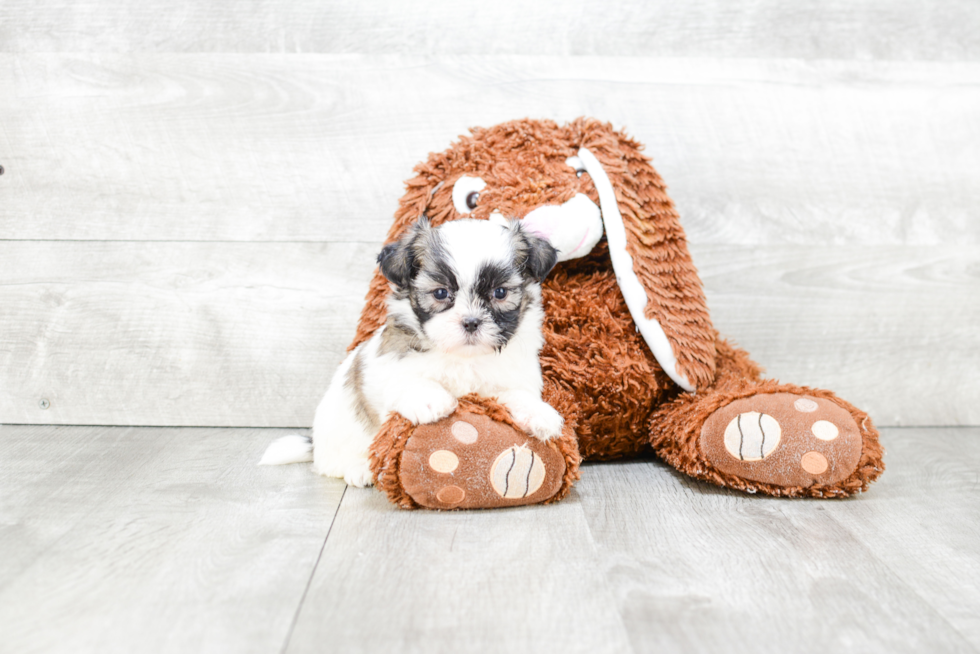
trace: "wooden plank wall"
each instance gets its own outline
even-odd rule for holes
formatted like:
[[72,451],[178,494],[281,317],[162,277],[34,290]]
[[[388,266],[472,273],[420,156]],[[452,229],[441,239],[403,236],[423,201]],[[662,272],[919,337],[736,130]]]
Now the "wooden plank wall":
[[778,379],[833,388],[870,412],[880,425],[980,425],[980,121],[980,4],[967,0],[745,1],[588,3],[322,2],[258,3],[125,2],[43,3],[9,0],[0,4],[0,219],[0,423],[305,427],[352,333],[377,250],[412,166],[471,126],[530,116],[565,120],[591,114],[626,128],[647,146],[680,209],[718,328],[744,346]]

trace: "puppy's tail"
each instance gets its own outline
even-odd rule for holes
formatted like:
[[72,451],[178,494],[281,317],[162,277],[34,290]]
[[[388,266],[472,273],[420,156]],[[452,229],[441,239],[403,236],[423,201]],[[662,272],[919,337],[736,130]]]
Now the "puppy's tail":
[[311,436],[292,434],[280,438],[269,445],[258,465],[278,465],[313,461],[313,448]]

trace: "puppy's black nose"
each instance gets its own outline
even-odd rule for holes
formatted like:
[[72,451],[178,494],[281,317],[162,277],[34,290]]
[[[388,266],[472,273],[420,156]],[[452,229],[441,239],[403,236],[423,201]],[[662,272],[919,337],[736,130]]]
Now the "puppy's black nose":
[[478,328],[481,322],[480,319],[472,317],[467,317],[462,320],[462,325],[465,331],[469,333],[475,332]]

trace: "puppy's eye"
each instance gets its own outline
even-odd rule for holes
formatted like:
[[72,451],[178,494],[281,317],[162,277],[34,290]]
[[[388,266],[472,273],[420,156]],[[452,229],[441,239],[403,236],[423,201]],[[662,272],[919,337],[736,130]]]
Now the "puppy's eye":
[[566,159],[566,164],[574,169],[577,177],[581,177],[583,173],[587,172],[584,164],[579,157],[574,156]]
[[448,296],[448,290],[444,288],[437,288],[432,294],[436,300],[445,300]]
[[494,289],[493,297],[498,300],[503,300],[507,295],[507,289],[501,287]]
[[460,176],[453,185],[452,196],[454,207],[459,214],[467,214],[474,210],[478,204],[480,192],[486,187],[486,183],[481,179],[476,177]]

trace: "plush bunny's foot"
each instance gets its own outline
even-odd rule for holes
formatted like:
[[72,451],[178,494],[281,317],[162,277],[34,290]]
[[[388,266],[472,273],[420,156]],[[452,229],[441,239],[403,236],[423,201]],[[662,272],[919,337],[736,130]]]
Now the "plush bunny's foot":
[[461,401],[459,409],[447,418],[431,424],[413,426],[401,416],[394,416],[383,426],[372,451],[372,465],[379,488],[387,493],[392,500],[405,508],[461,509],[506,507],[554,501],[564,496],[577,476],[578,454],[574,436],[569,432],[552,441],[544,442],[526,434],[508,421],[500,421],[502,406],[486,401]]
[[701,429],[700,445],[708,462],[720,471],[747,480],[788,487],[832,486],[847,479],[857,468],[861,455],[862,441],[859,427],[849,412],[829,400],[787,393],[776,393],[750,396],[733,402],[713,412]]
[[[865,415],[829,392],[767,382],[762,386],[743,385],[742,389],[681,397],[657,416],[651,426],[662,433],[652,443],[662,457],[682,472],[727,487],[779,496],[842,497],[864,490],[884,469],[877,432]],[[670,425],[680,426],[681,432],[671,432]]]
[[560,489],[565,463],[560,453],[537,439],[528,437],[505,424],[496,423],[487,417],[464,412],[435,424],[419,426],[408,440],[401,458],[401,480],[406,492],[421,505],[431,508],[483,508],[536,503],[552,497]]

